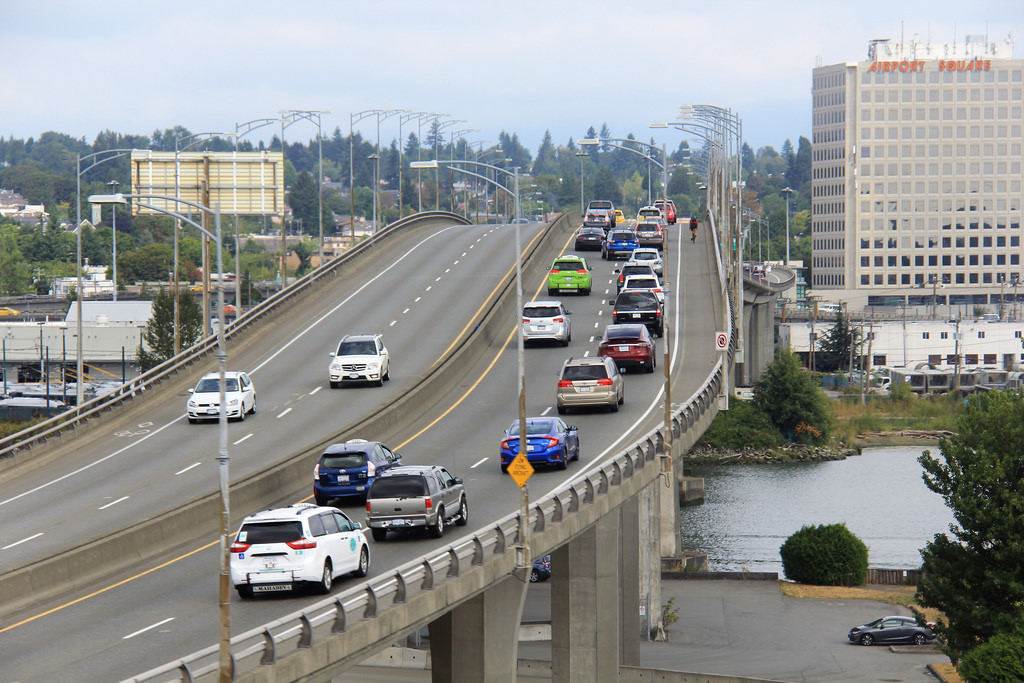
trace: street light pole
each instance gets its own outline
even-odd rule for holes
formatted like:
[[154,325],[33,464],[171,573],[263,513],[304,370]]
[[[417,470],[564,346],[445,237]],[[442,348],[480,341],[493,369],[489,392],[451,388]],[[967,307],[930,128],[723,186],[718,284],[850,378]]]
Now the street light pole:
[[[113,301],[117,303],[117,286],[118,282],[117,275],[117,260],[116,237],[117,230],[116,225],[116,206],[112,206],[112,270],[113,292]],[[106,184],[110,189],[111,194],[116,194],[117,188],[120,184],[118,181],[112,179]]]
[[[219,576],[219,683],[229,683],[234,679],[230,643],[230,590],[229,537],[230,533],[229,460],[227,433],[226,392],[226,369],[228,357],[224,330],[225,326],[223,319],[217,327],[219,382],[219,444],[217,456],[221,507],[219,512],[220,542]],[[218,310],[222,312],[224,304],[223,281],[223,267],[220,210],[219,202],[212,209],[201,204],[169,195],[115,194],[89,196],[90,204],[125,204],[127,199],[140,200],[153,199],[165,202],[174,202],[188,206],[214,216],[215,230],[213,234],[200,224],[177,212],[139,201],[138,206],[170,216],[190,224],[207,237],[216,240],[216,257],[219,279],[218,288]]]
[[789,200],[794,191],[788,186],[779,191],[779,192],[785,196],[786,208],[786,241],[785,264],[788,268],[790,264],[790,213]]
[[584,158],[590,155],[584,151],[579,151],[575,154],[580,160],[580,188],[581,214],[585,214],[584,191],[584,187],[583,180],[584,182],[583,162]]

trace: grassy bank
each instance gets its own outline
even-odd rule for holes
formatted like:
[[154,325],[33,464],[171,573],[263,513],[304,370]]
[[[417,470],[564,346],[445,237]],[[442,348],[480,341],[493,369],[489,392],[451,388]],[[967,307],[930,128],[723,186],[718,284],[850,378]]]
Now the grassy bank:
[[889,396],[870,395],[863,404],[859,394],[843,396],[832,401],[832,406],[835,423],[835,436],[841,441],[863,445],[879,445],[905,443],[916,438],[927,444],[929,439],[915,434],[908,439],[891,433],[898,432],[956,432],[957,422],[964,409],[964,400],[951,395],[920,397],[912,394]]

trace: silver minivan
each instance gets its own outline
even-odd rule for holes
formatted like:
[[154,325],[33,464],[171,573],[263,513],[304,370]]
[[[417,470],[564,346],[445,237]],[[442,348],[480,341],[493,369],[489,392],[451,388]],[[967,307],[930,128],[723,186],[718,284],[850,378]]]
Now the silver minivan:
[[559,414],[565,414],[569,408],[582,407],[604,407],[614,413],[624,402],[624,381],[615,362],[611,357],[577,357],[566,359],[560,373],[556,391],[556,405]]

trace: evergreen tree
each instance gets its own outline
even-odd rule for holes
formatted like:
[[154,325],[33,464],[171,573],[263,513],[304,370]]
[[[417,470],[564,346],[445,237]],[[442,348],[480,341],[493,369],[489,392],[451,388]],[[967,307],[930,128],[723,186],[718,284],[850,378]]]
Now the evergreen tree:
[[923,478],[928,488],[942,496],[956,521],[949,534],[937,534],[922,551],[923,565],[916,598],[922,606],[938,608],[944,616],[937,625],[946,651],[954,661],[1000,633],[1012,633],[1021,621],[1024,602],[1024,395],[1017,391],[993,391],[970,396],[956,434],[939,442],[939,458],[926,451],[918,459],[924,470]]
[[623,202],[621,189],[609,168],[601,166],[594,180],[594,186],[592,196],[595,198],[611,200],[615,205]]
[[[144,372],[173,357],[174,341],[174,296],[172,292],[161,289],[153,300],[153,313],[147,325],[137,355],[141,370]],[[196,343],[202,336],[204,325],[202,310],[198,301],[187,291],[179,288],[179,336],[181,348],[186,349]]]
[[809,372],[803,369],[797,357],[787,348],[780,352],[778,356],[766,369],[756,387],[754,402],[755,406],[769,416],[773,424],[787,437],[794,440],[798,438],[808,441],[819,441],[826,437],[830,428],[830,418],[828,400]]
[[317,184],[310,172],[302,171],[297,175],[295,183],[290,187],[288,194],[288,204],[291,208],[294,222],[301,224],[304,234],[316,234],[319,229],[318,213],[319,209],[319,195],[317,189]]
[[29,263],[25,261],[18,244],[16,227],[4,225],[0,229],[0,294],[7,296],[15,295],[27,291],[30,281],[30,274]]
[[820,350],[815,360],[815,369],[822,372],[833,372],[846,369],[849,365],[850,355],[854,342],[854,336],[853,331],[849,326],[843,312],[839,311],[836,315],[835,323],[825,335],[818,342]]

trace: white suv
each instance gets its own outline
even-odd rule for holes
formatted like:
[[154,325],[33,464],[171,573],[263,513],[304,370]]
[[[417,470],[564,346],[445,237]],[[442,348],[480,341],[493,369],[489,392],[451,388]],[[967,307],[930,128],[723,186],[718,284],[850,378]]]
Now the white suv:
[[313,585],[321,593],[329,593],[335,578],[347,573],[362,577],[367,575],[369,564],[368,542],[360,524],[335,508],[306,504],[296,504],[289,507],[260,511],[245,518],[230,548],[230,570],[232,582],[241,598],[250,598],[256,593],[294,590],[303,584]]
[[562,302],[556,300],[531,301],[524,305],[522,320],[522,332],[524,344],[537,340],[554,340],[566,347],[572,341],[570,316],[571,312],[566,309]]
[[633,251],[625,265],[646,265],[650,266],[658,276],[662,276],[664,267],[663,259],[659,250],[655,247],[642,247]]
[[329,379],[331,388],[338,388],[343,382],[370,382],[382,387],[384,381],[390,380],[389,354],[380,334],[364,334],[362,335],[347,335],[341,339],[336,350],[329,354],[332,358],[329,368]]

